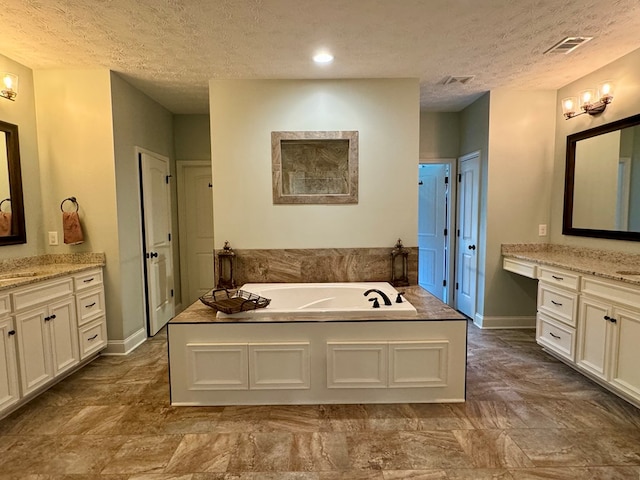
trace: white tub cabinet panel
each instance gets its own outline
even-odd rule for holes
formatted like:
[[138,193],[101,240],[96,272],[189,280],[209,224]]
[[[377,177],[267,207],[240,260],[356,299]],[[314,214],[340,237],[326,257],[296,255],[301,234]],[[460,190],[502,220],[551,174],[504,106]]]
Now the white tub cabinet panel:
[[327,388],[375,388],[386,387],[388,383],[387,364],[387,342],[368,343],[331,342],[327,344]]
[[[349,403],[462,402],[465,396],[466,346],[466,320],[447,320],[443,321],[309,322],[243,323],[168,323],[171,399],[173,405],[227,405]],[[214,344],[221,349],[232,346],[239,352],[246,350],[249,360],[246,370],[238,359],[241,354],[237,352],[235,362],[218,362],[211,357],[200,362],[208,367],[194,370],[194,347],[199,346],[210,352]],[[244,378],[245,371],[249,379],[248,386],[241,389],[229,379]],[[221,385],[220,379],[231,385]]]
[[13,319],[7,317],[0,320],[0,414],[14,405],[19,401],[20,397],[16,356],[15,341],[16,337],[13,325]]
[[253,390],[264,389],[306,389],[310,388],[309,342],[304,342],[280,344],[276,343],[249,344],[249,357],[250,361],[249,370],[249,388]]
[[219,390],[248,390],[248,344],[220,343],[188,343],[185,350],[186,356],[186,387],[192,391]]
[[415,342],[408,341],[406,342],[390,342],[388,346],[389,350],[389,379],[388,383],[390,388],[427,387],[445,387],[448,381],[447,376],[447,367],[449,342],[445,341]]

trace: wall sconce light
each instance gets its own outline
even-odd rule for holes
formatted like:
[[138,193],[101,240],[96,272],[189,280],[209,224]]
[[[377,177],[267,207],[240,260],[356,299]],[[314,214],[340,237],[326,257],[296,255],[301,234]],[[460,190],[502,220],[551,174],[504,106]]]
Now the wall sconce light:
[[[598,87],[597,96],[594,89],[588,89],[581,92],[579,98],[575,97],[568,97],[562,100],[562,107],[564,116],[567,120],[576,116],[584,114],[595,115],[602,113],[608,104],[612,102],[614,89],[612,83],[607,81],[600,84]],[[578,109],[583,110],[579,113],[576,113]]]
[[17,95],[18,91],[18,76],[14,74],[8,73],[2,73],[2,81],[0,95],[1,96],[9,100],[13,101]]

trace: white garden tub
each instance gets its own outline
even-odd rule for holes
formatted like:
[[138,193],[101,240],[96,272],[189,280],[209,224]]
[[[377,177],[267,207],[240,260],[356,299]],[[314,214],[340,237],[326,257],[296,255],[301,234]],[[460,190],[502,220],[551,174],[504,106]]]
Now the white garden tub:
[[[243,285],[240,289],[272,300],[267,307],[231,315],[218,312],[217,317],[230,317],[237,315],[257,317],[278,314],[294,314],[298,312],[306,315],[334,313],[338,315],[342,313],[370,313],[373,317],[394,312],[416,313],[416,309],[406,299],[401,303],[395,303],[399,292],[387,282],[355,282],[353,283],[250,283]],[[365,297],[364,292],[373,289],[381,291],[391,300],[391,305],[385,305],[382,296],[373,290]],[[373,308],[372,298],[378,298],[380,308]]]

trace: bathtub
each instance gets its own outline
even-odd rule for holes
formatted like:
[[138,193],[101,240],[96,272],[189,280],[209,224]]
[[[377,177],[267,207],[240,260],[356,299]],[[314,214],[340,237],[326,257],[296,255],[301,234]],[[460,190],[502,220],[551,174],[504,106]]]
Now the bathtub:
[[[369,313],[372,317],[394,312],[400,312],[412,315],[416,315],[416,308],[404,298],[402,303],[395,303],[399,292],[387,282],[353,282],[351,283],[249,283],[244,285],[239,289],[270,299],[270,303],[267,307],[230,315],[220,312],[216,312],[219,318],[239,316],[249,316],[257,318],[277,314],[289,314],[302,313],[305,317],[317,314],[321,315],[329,313],[343,314],[354,313]],[[393,305],[385,306],[381,296],[374,291],[365,297],[364,292],[371,289],[376,289],[385,293],[391,301]],[[373,298],[378,298],[380,308],[373,308]]]

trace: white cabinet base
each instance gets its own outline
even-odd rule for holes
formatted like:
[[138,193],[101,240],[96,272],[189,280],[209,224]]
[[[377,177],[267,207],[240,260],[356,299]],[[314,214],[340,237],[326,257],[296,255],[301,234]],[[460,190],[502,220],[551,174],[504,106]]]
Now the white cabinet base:
[[168,323],[171,405],[249,405],[288,404],[461,402],[465,400],[466,346],[466,320],[445,321],[413,321],[276,323],[196,324]]

